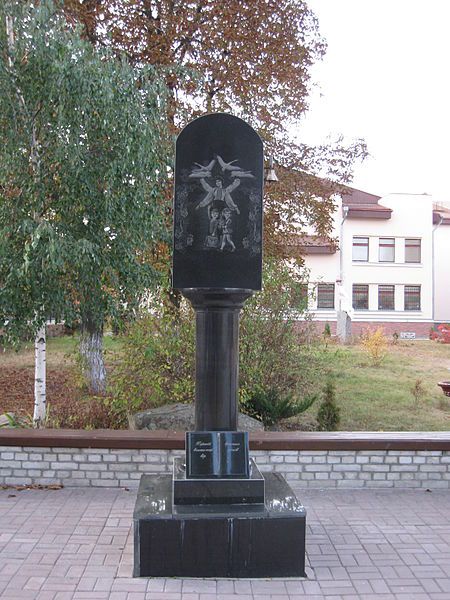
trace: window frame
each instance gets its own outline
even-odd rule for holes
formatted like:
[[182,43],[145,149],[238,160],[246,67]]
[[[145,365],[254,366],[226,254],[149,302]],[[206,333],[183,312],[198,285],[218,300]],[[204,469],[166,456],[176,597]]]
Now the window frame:
[[[378,311],[395,311],[395,284],[378,284]],[[383,298],[382,294],[386,292],[389,291],[389,296],[384,295],[384,301],[387,298],[392,299],[392,303],[388,307],[382,306],[382,298]]]
[[[369,285],[367,284],[353,284],[352,287],[352,306],[354,310],[369,310]],[[356,289],[354,288],[360,288],[360,293],[362,288],[364,288],[365,295],[366,301],[366,306],[362,307],[356,306],[355,303],[355,297]]]
[[[317,296],[317,309],[334,310],[335,308],[335,283],[326,283],[322,282],[317,284],[317,288],[316,292]],[[320,290],[321,286],[323,288],[325,287],[332,288],[332,295],[327,296],[326,294],[325,299],[321,297]],[[328,299],[327,298],[332,300],[332,305],[320,306],[321,301]]]
[[[422,248],[421,243],[421,238],[405,238],[405,263],[412,264],[419,264],[422,262],[421,257],[421,252]],[[418,260],[408,260],[407,257],[407,248],[418,248]],[[418,242],[418,244],[412,244],[407,242]]]
[[[352,241],[352,261],[355,262],[368,262],[369,260],[369,237],[365,236],[353,236]],[[354,254],[355,248],[360,248],[362,247],[366,248],[366,258],[355,258]],[[359,243],[354,240],[365,240],[368,242],[366,243]]]
[[[421,285],[413,284],[415,285],[404,285],[404,310],[409,312],[413,311],[416,312],[421,312]],[[411,295],[413,298],[415,294],[418,296],[418,307],[416,306],[411,307],[407,306],[407,297],[410,296],[409,299],[411,302]],[[416,288],[419,292],[412,292],[412,288]]]
[[[395,238],[385,237],[380,237],[378,247],[378,262],[383,263],[395,263]],[[392,248],[392,258],[387,259],[381,257],[382,249],[386,248]],[[392,241],[392,243],[382,243],[387,241]]]

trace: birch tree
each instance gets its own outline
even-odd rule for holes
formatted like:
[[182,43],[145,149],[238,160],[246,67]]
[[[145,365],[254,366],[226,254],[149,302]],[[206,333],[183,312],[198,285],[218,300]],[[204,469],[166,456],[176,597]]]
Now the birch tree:
[[38,3],[6,1],[0,5],[0,198],[0,326],[11,340],[31,334],[42,340],[43,326],[48,318],[80,322],[82,361],[91,392],[102,393],[105,389],[105,372],[102,349],[103,330],[107,319],[119,320],[125,308],[129,311],[138,304],[145,291],[155,283],[157,275],[149,260],[155,245],[167,236],[161,190],[166,186],[169,140],[166,123],[163,118],[166,86],[153,67],[132,67],[125,58],[95,48],[81,37],[77,28],[69,25],[50,0],[43,0]]
[[[46,408],[46,326],[44,321],[39,327],[36,333],[35,342],[35,363],[33,423],[35,427],[41,426],[45,420]],[[39,143],[36,134],[35,122],[32,119],[31,126],[31,132],[29,153],[30,159],[30,167],[33,178],[35,182],[39,181],[41,163],[40,158]],[[12,14],[5,14],[5,25],[7,44],[7,65],[10,73],[14,73],[14,63],[13,58],[15,51],[14,18]],[[23,94],[19,86],[16,83],[16,92],[17,110],[27,117],[28,109]],[[32,216],[36,223],[40,221],[33,210]]]

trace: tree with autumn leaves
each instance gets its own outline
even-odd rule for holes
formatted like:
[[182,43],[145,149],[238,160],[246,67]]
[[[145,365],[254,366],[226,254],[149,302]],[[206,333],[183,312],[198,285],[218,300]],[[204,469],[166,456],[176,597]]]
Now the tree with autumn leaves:
[[[91,389],[104,390],[104,371],[101,359],[101,338],[105,317],[117,317],[124,302],[131,302],[152,279],[153,268],[168,262],[166,235],[161,225],[163,214],[170,223],[170,186],[163,187],[160,180],[165,171],[162,148],[167,149],[163,123],[175,134],[191,119],[207,112],[228,111],[246,120],[260,133],[265,145],[265,156],[274,156],[280,182],[265,192],[265,251],[280,257],[286,253],[286,239],[312,224],[320,236],[330,234],[334,194],[339,184],[349,182],[354,161],[365,154],[365,144],[324,146],[315,148],[293,142],[288,129],[307,111],[311,65],[322,57],[326,46],[319,33],[317,21],[305,2],[298,0],[78,0],[57,0],[55,18],[65,17],[67,28],[58,20],[61,39],[80,28],[83,39],[73,51],[70,44],[47,45],[43,33],[44,19],[36,30],[42,52],[35,57],[32,38],[18,36],[15,49],[8,46],[8,32],[3,28],[5,105],[15,120],[2,119],[7,132],[3,149],[2,210],[15,215],[13,222],[4,217],[3,258],[3,282],[8,277],[10,293],[3,292],[3,314],[8,314],[22,297],[22,323],[42,323],[53,305],[62,316],[69,305],[72,316],[80,318],[88,351],[98,362],[92,370],[100,374],[101,382],[92,382]],[[144,129],[140,130],[146,96],[152,106]],[[50,4],[46,1],[20,3],[32,12]],[[99,111],[79,109],[84,101],[99,105]],[[38,155],[43,167],[39,173],[30,158]],[[62,69],[50,69],[45,53],[55,52],[50,62]],[[162,77],[167,101],[162,103]],[[58,284],[66,281],[66,293]],[[126,85],[121,94],[117,83]],[[45,77],[55,77],[48,86]],[[144,72],[153,67],[150,78]],[[16,255],[18,267],[10,261]],[[158,255],[156,248],[166,249]]]
[[354,161],[366,155],[365,144],[358,140],[347,146],[340,140],[328,146],[311,147],[293,142],[289,130],[307,110],[311,85],[310,68],[326,52],[326,44],[319,32],[317,19],[303,0],[132,0],[65,0],[64,4],[68,17],[83,24],[85,35],[93,44],[112,48],[115,52],[124,52],[132,64],[151,64],[163,67],[170,96],[166,116],[174,131],[178,131],[192,119],[208,112],[229,112],[249,122],[260,133],[265,145],[265,157],[274,156],[279,182],[265,192],[265,252],[271,255],[284,256],[287,252],[286,239],[296,236],[310,224],[320,236],[330,235],[334,205],[333,197],[339,185],[350,183]]

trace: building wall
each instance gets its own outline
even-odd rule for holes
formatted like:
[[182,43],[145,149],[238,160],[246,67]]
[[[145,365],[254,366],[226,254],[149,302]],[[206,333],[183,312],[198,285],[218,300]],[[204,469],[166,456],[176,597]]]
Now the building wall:
[[439,323],[444,322],[450,323],[450,225],[441,225],[436,228],[434,233],[435,249],[434,255],[435,265],[434,291],[435,297],[435,304],[434,321]]
[[[315,288],[315,282],[335,283],[335,309],[317,309],[317,298],[312,294],[310,309],[314,314],[314,319],[322,323],[336,321],[336,311],[340,307],[348,312],[353,322],[353,332],[357,334],[361,328],[369,323],[382,325],[388,330],[415,332],[418,337],[427,337],[434,320],[450,320],[450,304],[447,300],[447,292],[450,282],[450,262],[446,257],[450,256],[450,227],[443,226],[434,233],[439,246],[435,254],[438,259],[435,295],[436,307],[433,312],[433,227],[432,223],[433,205],[431,195],[391,194],[380,199],[379,204],[392,209],[391,219],[346,218],[341,229],[342,208],[339,204],[335,217],[334,235],[339,238],[341,231],[340,250],[332,255],[308,255],[305,259],[306,266],[310,271],[311,289]],[[354,310],[352,306],[352,284],[366,284],[369,290],[369,306],[367,310]],[[395,310],[378,310],[378,285],[395,285]],[[421,305],[418,311],[404,310],[404,293],[406,285],[419,285],[421,289]],[[369,260],[365,262],[352,261],[353,237],[369,237]],[[407,238],[421,239],[421,263],[405,263],[405,242]],[[395,261],[391,263],[379,261],[379,238],[395,238]]]
[[[391,336],[395,334],[401,338],[403,337],[408,338],[413,334],[412,338],[417,338],[424,339],[429,337],[431,328],[430,323],[426,322],[385,321],[353,321],[351,332],[353,339],[362,335],[370,328],[382,327],[384,335]],[[313,324],[315,328],[315,332],[319,335],[323,334],[326,324],[329,323],[331,335],[337,334],[336,327],[336,322],[331,319],[322,321],[314,320]]]

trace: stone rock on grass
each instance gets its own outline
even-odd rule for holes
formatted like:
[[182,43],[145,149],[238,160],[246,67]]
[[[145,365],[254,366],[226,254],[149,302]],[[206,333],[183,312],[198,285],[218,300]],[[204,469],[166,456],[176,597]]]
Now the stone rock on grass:
[[14,414],[12,413],[8,413],[0,415],[0,427],[10,427],[11,425],[11,420],[14,419]]
[[[178,403],[176,404],[170,404],[137,413],[130,418],[130,429],[164,430],[179,431],[187,431],[194,430],[194,424],[195,420],[194,413],[194,404],[189,404]],[[238,418],[238,429],[245,431],[257,431],[264,430],[263,424],[259,421],[240,412]]]

